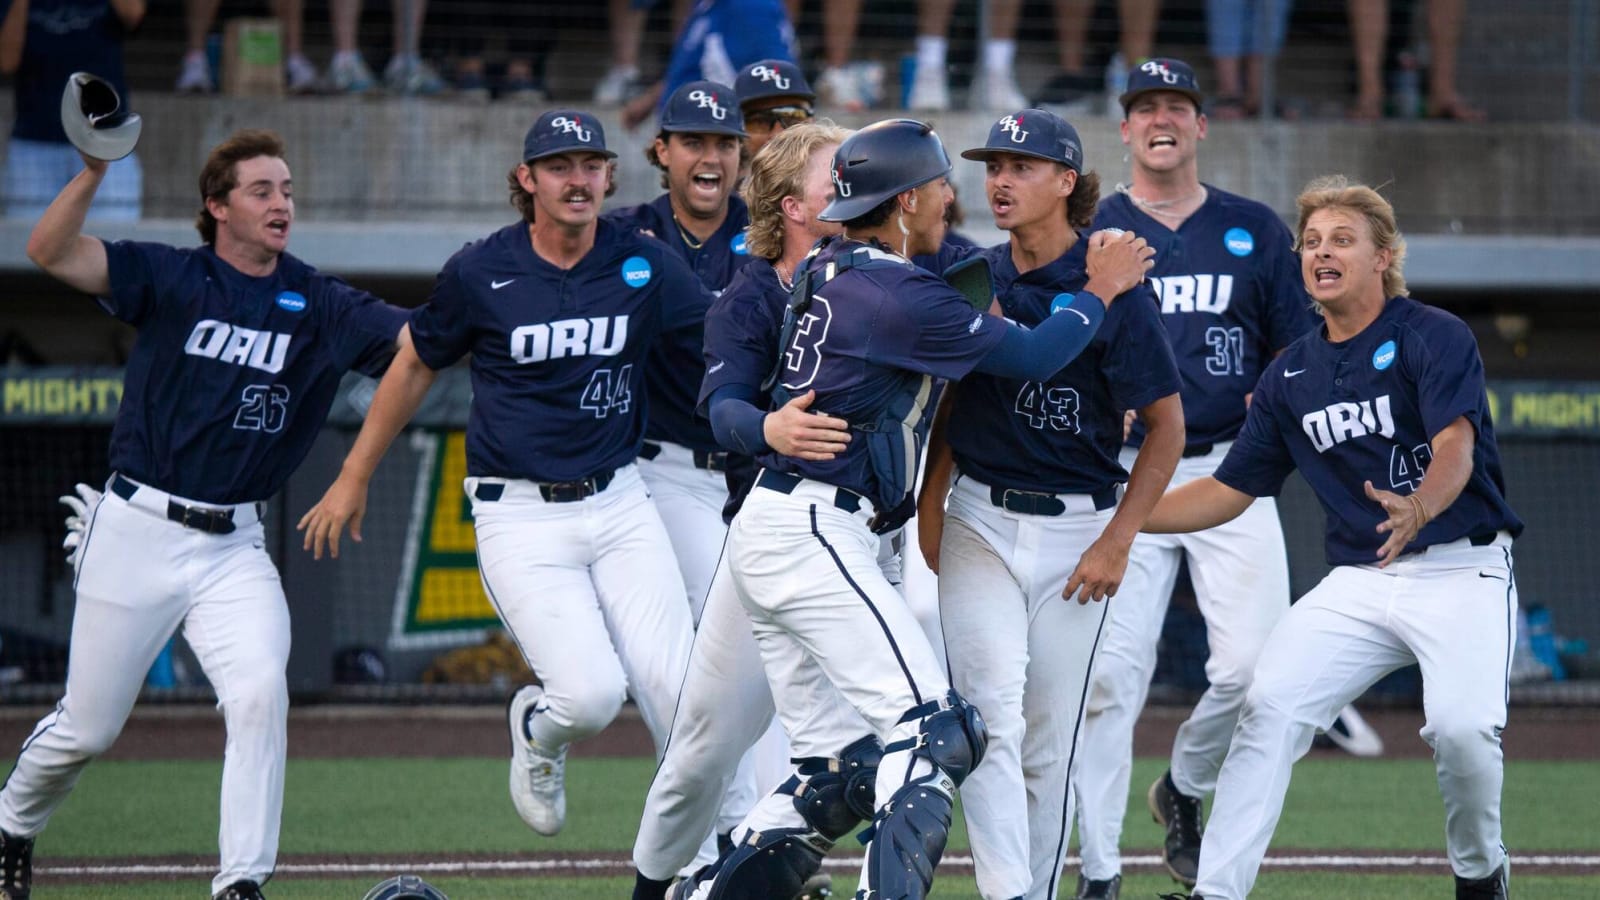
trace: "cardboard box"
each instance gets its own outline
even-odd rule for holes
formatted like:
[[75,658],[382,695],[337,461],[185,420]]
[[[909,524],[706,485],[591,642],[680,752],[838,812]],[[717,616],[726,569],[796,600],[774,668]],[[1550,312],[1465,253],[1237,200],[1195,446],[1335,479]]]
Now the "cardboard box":
[[222,73],[222,90],[225,95],[240,97],[281,97],[284,93],[284,57],[281,26],[275,18],[235,18],[227,23],[224,34]]

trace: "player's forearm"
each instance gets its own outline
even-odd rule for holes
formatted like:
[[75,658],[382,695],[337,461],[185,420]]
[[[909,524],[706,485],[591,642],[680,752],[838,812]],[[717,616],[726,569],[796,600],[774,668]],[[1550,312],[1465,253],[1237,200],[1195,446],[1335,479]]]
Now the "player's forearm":
[[1459,418],[1437,435],[1431,443],[1432,457],[1422,483],[1414,494],[1423,505],[1429,519],[1438,517],[1457,499],[1469,480],[1474,467],[1473,454],[1476,438],[1475,428],[1464,418]]
[[1206,476],[1166,492],[1151,511],[1142,528],[1145,533],[1187,533],[1201,531],[1229,522],[1244,512],[1253,502],[1254,498],[1222,483],[1212,476]]
[[102,295],[110,292],[108,264],[104,246],[100,239],[82,234],[85,218],[104,175],[107,163],[87,166],[64,187],[46,210],[30,234],[27,249],[28,258],[50,275],[77,289],[91,294]]
[[421,361],[410,344],[408,332],[403,331],[400,350],[380,382],[360,432],[342,466],[340,478],[353,478],[363,484],[368,483],[379,462],[395,438],[415,414],[438,374]]
[[1169,485],[1184,447],[1185,431],[1179,395],[1173,394],[1147,406],[1141,412],[1147,433],[1135,459],[1124,496],[1111,522],[1107,524],[1106,533],[1131,541],[1144,525]]
[[1004,377],[1038,380],[1045,380],[1075,359],[1091,342],[1104,318],[1105,308],[1100,298],[1091,292],[1081,290],[1068,306],[1056,312],[1030,331],[1010,324],[1001,340],[976,366],[979,371]]
[[948,494],[955,469],[953,455],[948,439],[948,423],[950,411],[958,385],[952,382],[944,391],[930,425],[927,454],[919,500],[919,506],[924,503],[934,503],[942,506]]

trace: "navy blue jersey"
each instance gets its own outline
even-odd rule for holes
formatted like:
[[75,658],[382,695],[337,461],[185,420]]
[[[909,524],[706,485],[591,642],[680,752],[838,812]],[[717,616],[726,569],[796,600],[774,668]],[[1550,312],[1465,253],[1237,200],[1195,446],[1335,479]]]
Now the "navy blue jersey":
[[[1108,308],[1104,320],[1088,348],[1044,383],[974,372],[961,381],[957,391],[947,433],[959,469],[989,485],[1052,493],[1095,493],[1128,479],[1117,457],[1123,442],[1123,413],[1179,392],[1179,378],[1172,351],[1165,339],[1157,303],[1149,286],[1141,285],[1119,296]],[[1087,241],[1080,238],[1063,256],[1044,266],[1019,275],[1008,242],[982,251],[989,261],[1004,316],[1029,328],[1041,322],[1088,284],[1085,269]]]
[[644,436],[647,350],[661,330],[698,329],[710,299],[688,268],[658,240],[599,221],[593,248],[570,269],[560,269],[533,252],[526,223],[512,224],[454,254],[438,276],[430,304],[412,315],[411,332],[419,358],[432,369],[444,368],[471,351],[472,404],[467,433],[468,474],[552,482],[585,478],[633,462]]
[[[33,0],[28,9],[24,47],[18,70],[13,75],[15,114],[12,136],[21,139],[67,145],[60,115],[62,94],[71,73],[85,70],[110,82],[128,108],[130,100],[124,75],[123,41],[127,30],[107,0]],[[8,11],[10,2],[0,3]]]
[[791,294],[779,280],[776,270],[764,259],[740,269],[731,282],[713,302],[705,320],[703,357],[704,378],[699,395],[700,410],[708,412],[705,405],[716,390],[731,383],[758,387],[771,372],[777,356],[777,345],[785,308]]
[[[650,418],[647,427],[647,437],[706,451],[720,450],[708,421],[695,415],[695,405],[704,372],[702,329],[694,328],[667,332],[651,347],[649,357]],[[683,259],[712,294],[719,293],[751,258],[747,253],[745,230],[749,222],[747,205],[737,196],[730,197],[728,215],[717,231],[697,246],[690,244],[675,222],[667,193],[649,203],[610,212],[605,217],[620,227],[648,230]]]
[[1379,505],[1364,495],[1363,482],[1370,480],[1377,488],[1408,496],[1420,486],[1431,458],[1431,439],[1462,416],[1477,429],[1472,474],[1459,499],[1429,522],[1404,552],[1504,529],[1519,535],[1523,525],[1505,501],[1500,461],[1487,401],[1483,367],[1474,336],[1460,318],[1404,297],[1390,298],[1379,318],[1356,337],[1338,344],[1328,341],[1324,327],[1299,339],[1267,367],[1255,391],[1245,425],[1215,475],[1220,482],[1253,496],[1276,495],[1290,471],[1298,467],[1326,510],[1326,556],[1331,565],[1370,564],[1386,537],[1374,530],[1387,517]]
[[935,379],[960,379],[1000,342],[1007,325],[998,318],[975,312],[965,298],[940,279],[899,256],[872,247],[865,253],[870,259],[820,283],[827,264],[870,245],[833,238],[806,264],[815,277],[812,302],[788,341],[777,349],[784,356],[776,404],[813,389],[817,395],[812,409],[847,420],[856,433],[844,452],[829,461],[805,461],[770,452],[759,459],[765,466],[815,479],[863,494],[883,512],[901,505],[912,489],[926,434]]
[[955,263],[981,250],[979,246],[969,238],[952,230],[946,232],[939,251],[935,254],[923,254],[915,255],[911,258],[913,263],[937,275],[943,275],[946,269]]
[[275,494],[306,455],[324,423],[342,375],[351,368],[376,377],[386,368],[407,313],[283,253],[272,275],[248,276],[217,257],[210,246],[183,250],[159,243],[105,242],[111,294],[98,300],[109,313],[139,329],[125,372],[123,397],[112,432],[110,462],[113,469],[168,493],[218,505],[263,500]]
[[[1116,193],[1100,202],[1093,228],[1113,227],[1136,233],[1157,250],[1150,279],[1161,305],[1162,317],[1179,366],[1187,445],[1194,448],[1234,439],[1245,418],[1246,399],[1271,357],[1321,322],[1306,294],[1290,231],[1269,207],[1208,185],[1206,202],[1174,232],[1139,209],[1126,194]],[[1142,423],[1136,423],[1129,442],[1137,446],[1143,439]]]

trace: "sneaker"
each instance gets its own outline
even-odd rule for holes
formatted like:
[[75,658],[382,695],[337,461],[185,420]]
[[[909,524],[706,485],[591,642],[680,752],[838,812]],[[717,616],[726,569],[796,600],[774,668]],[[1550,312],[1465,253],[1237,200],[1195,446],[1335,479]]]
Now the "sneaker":
[[16,837],[0,829],[0,896],[9,900],[27,900],[31,892],[31,858],[35,842],[33,838]]
[[358,53],[337,53],[330,65],[329,80],[332,91],[339,93],[364,94],[373,91],[375,87],[375,77]]
[[393,93],[411,96],[429,96],[438,94],[446,90],[446,83],[431,65],[415,56],[409,55],[401,55],[392,58],[384,70],[384,82],[387,89]]
[[1163,851],[1163,860],[1172,878],[1191,889],[1196,881],[1202,834],[1201,815],[1202,799],[1187,796],[1179,792],[1172,783],[1170,770],[1152,784],[1147,795],[1148,806],[1155,821],[1167,828]]
[[612,66],[595,87],[593,101],[597,106],[620,106],[636,93],[639,79],[639,70],[633,66]]
[[264,900],[264,896],[257,882],[249,879],[242,879],[235,882],[216,895],[212,900]]
[[1318,745],[1334,746],[1358,757],[1369,758],[1381,756],[1384,750],[1383,741],[1374,729],[1364,720],[1353,706],[1346,706],[1327,729],[1318,735],[1315,741]]
[[530,685],[519,689],[512,697],[508,705],[508,719],[512,748],[509,782],[510,793],[516,810],[527,825],[537,833],[549,836],[557,834],[564,825],[566,802],[564,790],[565,747],[552,754],[537,746],[527,732],[527,719],[544,695],[542,687]]
[[1120,893],[1121,878],[1120,874],[1114,875],[1110,879],[1098,880],[1087,879],[1080,873],[1077,886],[1077,890],[1074,896],[1075,900],[1118,900]]
[[1455,897],[1459,900],[1506,900],[1509,896],[1509,861],[1501,865],[1499,870],[1482,879],[1465,879],[1459,876],[1455,877]]
[[820,104],[851,112],[860,112],[868,107],[854,72],[849,67],[829,67],[824,69],[818,78],[815,87]]
[[313,93],[317,90],[319,82],[319,75],[314,65],[302,54],[297,53],[290,56],[286,63],[286,87],[290,94],[306,94]]
[[809,878],[804,884],[794,900],[823,900],[833,896],[833,889],[831,875],[825,872],[819,872]]
[[987,71],[984,76],[983,93],[984,109],[992,113],[1017,111],[1028,107],[1027,100],[1018,87],[1013,73],[1009,71]]
[[186,54],[183,60],[182,69],[174,88],[177,93],[209,93],[215,91],[215,86],[207,59],[203,53],[191,52]]
[[944,72],[938,69],[925,70],[919,66],[914,77],[907,106],[911,111],[928,112],[942,112],[950,109],[949,87]]

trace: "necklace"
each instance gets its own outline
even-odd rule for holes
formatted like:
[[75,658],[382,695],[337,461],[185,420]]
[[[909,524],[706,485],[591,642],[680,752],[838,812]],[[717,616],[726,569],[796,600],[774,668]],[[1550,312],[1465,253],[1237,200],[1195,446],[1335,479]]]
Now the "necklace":
[[1205,189],[1202,184],[1194,191],[1181,197],[1156,201],[1146,200],[1135,195],[1127,185],[1118,182],[1115,188],[1117,192],[1125,195],[1138,206],[1152,214],[1167,217],[1180,218],[1190,214],[1193,210],[1185,211],[1187,205],[1197,197],[1204,199]]
[[705,240],[696,241],[691,233],[681,224],[676,215],[674,215],[673,220],[683,242],[692,250],[698,250],[704,247]]

